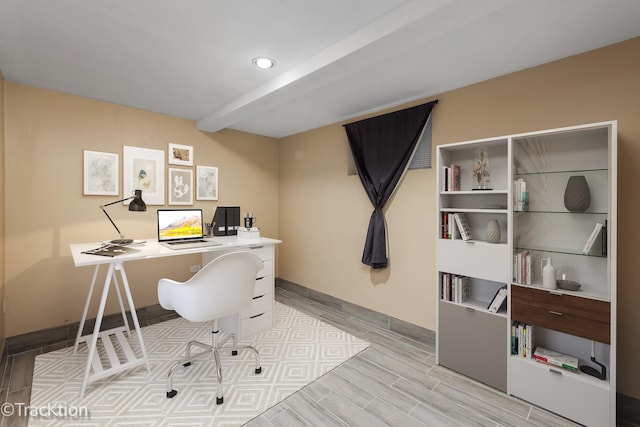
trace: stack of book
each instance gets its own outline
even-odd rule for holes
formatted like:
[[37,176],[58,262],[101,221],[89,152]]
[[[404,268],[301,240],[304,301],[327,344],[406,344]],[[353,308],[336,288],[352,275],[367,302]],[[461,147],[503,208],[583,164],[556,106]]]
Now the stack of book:
[[532,259],[529,251],[522,251],[513,256],[513,279],[516,283],[529,285],[531,284],[532,270]]
[[454,213],[454,218],[460,235],[463,240],[467,240],[471,239],[471,235],[470,228],[463,213]]
[[446,213],[442,213],[441,226],[441,238],[446,239],[460,239],[460,235],[457,229],[453,216],[454,214],[444,212]]
[[514,321],[511,327],[511,351],[512,355],[531,359],[534,357],[533,349],[535,348],[535,327],[531,325],[522,322]]
[[578,359],[572,356],[557,352],[546,349],[541,347],[537,347],[533,355],[534,359],[539,362],[555,366],[574,372],[577,372],[579,367]]
[[442,213],[441,228],[441,238],[446,239],[458,239],[467,240],[471,239],[471,235],[470,228],[463,213],[444,213]]
[[455,164],[451,164],[451,166],[443,166],[441,173],[441,191],[460,191],[461,188],[460,183],[460,172],[461,174],[460,166]]
[[[590,254],[596,242],[599,235],[601,235],[600,244],[596,245],[596,249],[595,250],[597,255],[607,256],[607,220],[605,220],[604,223],[596,223],[589,238],[588,238],[582,251],[582,253],[586,255]],[[598,245],[599,247],[600,253],[598,254]]]
[[528,193],[527,188],[527,183],[523,179],[519,179],[514,181],[513,188],[513,211],[528,211],[529,207]]
[[469,289],[469,277],[451,274],[449,273],[441,273],[441,298],[446,301],[460,303],[464,302],[468,295]]
[[488,312],[496,313],[506,306],[506,299],[508,291],[506,285],[497,290],[492,300],[489,304],[487,308]]

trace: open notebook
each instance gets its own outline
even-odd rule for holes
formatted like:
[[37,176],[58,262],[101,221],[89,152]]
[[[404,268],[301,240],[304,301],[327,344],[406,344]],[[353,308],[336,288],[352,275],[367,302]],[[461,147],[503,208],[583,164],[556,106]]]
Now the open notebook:
[[202,209],[157,209],[158,242],[162,245],[172,249],[187,249],[208,246],[218,246],[222,244],[205,238],[203,228],[203,214]]

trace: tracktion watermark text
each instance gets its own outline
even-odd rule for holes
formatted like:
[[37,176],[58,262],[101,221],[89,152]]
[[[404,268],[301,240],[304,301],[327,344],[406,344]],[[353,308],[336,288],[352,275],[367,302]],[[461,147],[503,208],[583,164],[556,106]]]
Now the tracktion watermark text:
[[89,409],[84,406],[69,406],[65,403],[52,403],[45,406],[33,406],[22,403],[11,403],[7,402],[0,405],[0,415],[8,417],[14,416],[23,417],[28,417],[32,419],[90,419]]

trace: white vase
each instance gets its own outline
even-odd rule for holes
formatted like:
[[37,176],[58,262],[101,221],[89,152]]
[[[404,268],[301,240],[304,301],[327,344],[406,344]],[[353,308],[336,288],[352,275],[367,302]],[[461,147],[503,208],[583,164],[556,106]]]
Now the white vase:
[[501,233],[498,221],[496,219],[492,219],[487,223],[486,230],[486,235],[485,235],[487,243],[499,243],[501,238]]
[[542,270],[542,284],[544,288],[549,289],[557,289],[556,276],[556,270],[552,263],[551,258],[540,258],[543,263],[546,259],[546,263],[543,267],[541,264]]

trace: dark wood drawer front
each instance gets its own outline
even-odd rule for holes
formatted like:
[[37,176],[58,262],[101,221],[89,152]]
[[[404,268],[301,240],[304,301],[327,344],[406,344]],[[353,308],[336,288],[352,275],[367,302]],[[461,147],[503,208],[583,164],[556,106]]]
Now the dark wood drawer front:
[[571,315],[609,324],[610,314],[610,304],[606,302],[564,294],[553,293],[545,290],[526,288],[519,286],[512,286],[512,301],[515,303],[525,304],[530,306]]
[[588,319],[543,309],[521,304],[512,304],[512,319],[565,333],[608,344],[610,343],[609,324],[595,321]]
[[609,318],[610,306],[608,302],[600,301],[563,294],[561,295],[542,290],[525,288],[518,286],[512,286],[511,309],[513,319],[531,324],[608,344],[610,340],[610,329]]

